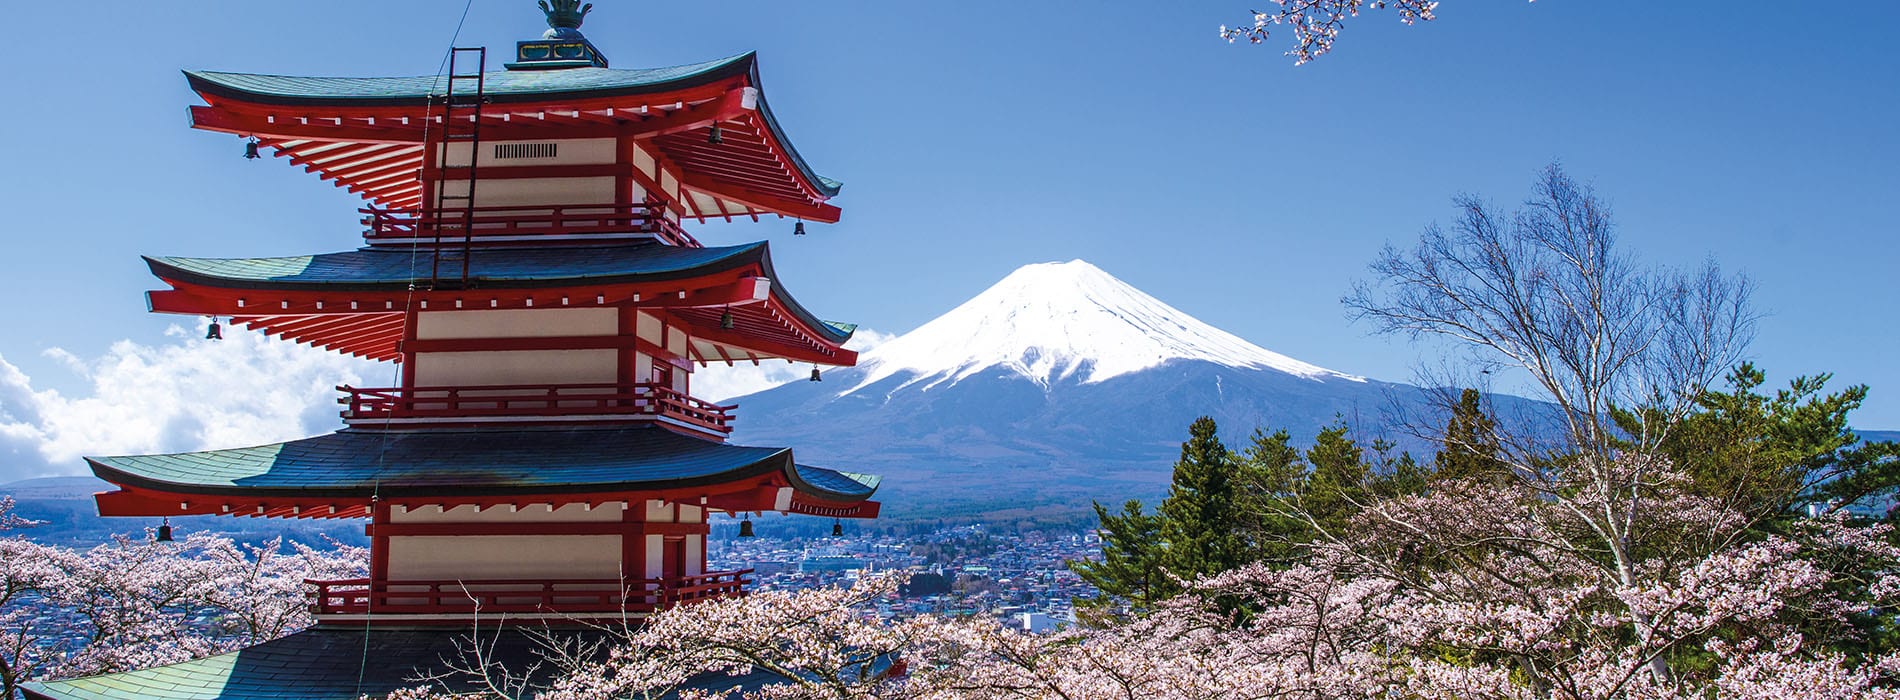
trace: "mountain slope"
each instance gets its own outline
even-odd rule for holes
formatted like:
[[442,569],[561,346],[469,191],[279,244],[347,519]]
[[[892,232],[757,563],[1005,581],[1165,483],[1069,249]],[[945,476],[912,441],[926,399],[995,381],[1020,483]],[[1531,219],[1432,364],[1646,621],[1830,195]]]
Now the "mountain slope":
[[1025,266],[949,313],[863,354],[858,367],[827,371],[822,382],[796,382],[735,400],[742,406],[734,439],[740,443],[794,445],[801,461],[883,474],[887,516],[902,518],[1038,507],[1075,508],[1133,497],[1152,498],[1163,492],[1188,424],[1199,415],[1213,415],[1231,444],[1241,448],[1255,427],[1285,428],[1301,441],[1342,417],[1367,439],[1384,436],[1406,444],[1387,418],[1393,408],[1416,413],[1426,405],[1421,389],[1367,380],[1281,355],[1214,328],[1080,260]]
[[859,365],[861,376],[848,394],[902,373],[912,377],[898,388],[921,382],[928,388],[958,381],[997,366],[1042,385],[1079,376],[1086,383],[1096,383],[1177,360],[1197,360],[1234,368],[1271,369],[1308,378],[1360,379],[1305,363],[1265,349],[1202,322],[1113,277],[1083,260],[1023,266],[974,298],[926,324],[865,354]]

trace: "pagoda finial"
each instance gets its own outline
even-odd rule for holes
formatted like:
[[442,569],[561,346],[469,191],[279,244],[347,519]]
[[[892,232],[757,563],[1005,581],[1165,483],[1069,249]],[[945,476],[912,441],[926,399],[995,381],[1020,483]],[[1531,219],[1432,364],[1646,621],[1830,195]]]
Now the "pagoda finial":
[[583,6],[581,0],[552,0],[552,4],[547,0],[538,0],[537,4],[543,10],[550,28],[554,30],[569,29],[576,30],[582,25],[584,18],[592,9],[592,4],[588,3]]
[[517,42],[517,59],[505,65],[510,70],[543,70],[588,67],[608,68],[608,60],[582,35],[579,28],[594,5],[578,0],[537,0],[549,27],[538,40]]

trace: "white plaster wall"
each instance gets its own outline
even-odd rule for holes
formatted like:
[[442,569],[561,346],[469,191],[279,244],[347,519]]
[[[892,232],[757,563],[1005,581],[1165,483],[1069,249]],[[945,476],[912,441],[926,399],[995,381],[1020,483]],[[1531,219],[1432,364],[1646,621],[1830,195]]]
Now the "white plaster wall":
[[651,579],[658,578],[662,575],[664,566],[664,536],[656,534],[646,536],[646,568],[642,577]]
[[636,381],[643,381],[652,376],[653,358],[648,354],[635,352],[633,375]]
[[613,383],[617,378],[617,351],[609,349],[589,350],[507,351],[438,353],[417,353],[415,361],[416,386],[466,386],[532,384]]
[[662,169],[659,178],[659,182],[664,192],[670,196],[677,202],[680,198],[680,191],[679,182],[672,172]]
[[632,152],[633,165],[641,172],[650,178],[657,177],[657,164],[653,157],[640,146],[634,145]]
[[688,347],[689,335],[678,327],[668,327],[667,332],[667,342],[663,345],[667,351],[677,357],[688,357]]
[[649,522],[674,522],[675,512],[672,504],[658,500],[647,500],[645,508],[645,520]]
[[554,309],[537,309],[438,311],[421,312],[417,316],[417,338],[425,339],[531,337],[600,336],[617,334],[618,310],[613,308]]
[[390,538],[389,576],[393,580],[478,579],[615,579],[619,577],[620,537],[615,535],[561,536],[406,536]]
[[677,517],[676,522],[685,523],[700,523],[705,521],[703,515],[704,509],[698,506],[688,505],[678,505]]
[[699,575],[705,573],[703,563],[704,559],[705,539],[704,535],[688,535],[685,539],[685,559],[683,563],[686,575]]
[[[477,179],[475,205],[481,207],[545,205],[610,204],[614,202],[614,178],[610,176],[587,177],[501,179]],[[455,196],[467,194],[466,180],[452,180],[445,183],[443,189],[446,195]]]
[[[592,139],[555,139],[520,141],[485,141],[481,142],[480,166],[484,168],[518,166],[612,164],[616,162],[616,140],[612,138]],[[529,158],[495,159],[493,155],[497,144],[523,144],[528,143],[556,143],[557,156],[552,158]],[[465,142],[445,144],[446,166],[451,167],[467,167],[470,144]]]
[[663,340],[662,336],[663,326],[660,320],[651,314],[644,312],[637,312],[635,330],[638,337],[656,345],[662,344]]

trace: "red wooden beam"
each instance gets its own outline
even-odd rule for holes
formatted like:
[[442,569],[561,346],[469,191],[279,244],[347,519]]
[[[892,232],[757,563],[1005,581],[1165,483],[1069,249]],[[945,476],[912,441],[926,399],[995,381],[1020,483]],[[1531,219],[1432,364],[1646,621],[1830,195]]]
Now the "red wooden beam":
[[729,90],[715,100],[673,111],[665,115],[631,123],[625,128],[624,135],[642,139],[647,139],[704,128],[718,122],[735,118],[756,107],[757,90],[749,87],[739,87]]
[[190,125],[194,128],[210,131],[236,134],[242,136],[268,136],[282,138],[303,138],[339,141],[394,143],[413,143],[419,141],[422,126],[419,122],[409,126],[338,126],[326,119],[278,119],[274,121],[262,116],[239,114],[209,106],[193,106],[189,108]]
[[[306,172],[319,172],[324,177],[342,177],[399,166],[408,163],[422,163],[422,149],[418,146],[393,148],[370,157],[358,159],[347,163],[306,166]],[[400,159],[393,162],[386,162],[393,158]]]
[[378,318],[359,323],[330,327],[301,334],[300,340],[315,345],[340,350],[347,348],[367,348],[385,345],[394,346],[390,336],[392,329],[398,331],[402,320],[399,314],[386,314],[396,318]]
[[841,219],[841,212],[838,207],[824,203],[790,202],[776,197],[764,196],[748,188],[711,181],[691,176],[682,181],[686,187],[729,199],[735,202],[764,211],[773,212],[821,223],[835,223]]
[[652,355],[670,354],[660,346],[631,334],[608,336],[512,337],[490,338],[417,339],[404,344],[407,351],[419,353],[562,350],[607,349],[637,350]]
[[769,356],[819,364],[846,366],[856,364],[856,352],[840,348],[825,352],[820,345],[751,334],[743,334],[718,329],[716,325],[708,326],[694,324],[692,335],[714,342]]

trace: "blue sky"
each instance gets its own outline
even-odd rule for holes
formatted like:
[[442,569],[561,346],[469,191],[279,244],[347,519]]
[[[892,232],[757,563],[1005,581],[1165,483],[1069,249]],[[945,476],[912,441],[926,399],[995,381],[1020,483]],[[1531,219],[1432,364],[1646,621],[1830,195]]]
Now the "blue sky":
[[[1335,53],[1298,68],[1274,46],[1226,45],[1215,28],[1247,20],[1247,2],[723,2],[598,1],[584,31],[619,67],[673,65],[758,50],[772,107],[817,170],[845,182],[843,222],[793,240],[788,222],[702,226],[701,238],[717,244],[770,237],[788,286],[812,309],[885,332],[903,332],[956,305],[1024,263],[1083,258],[1199,318],[1284,354],[1354,374],[1405,381],[1419,353],[1349,322],[1337,300],[1384,243],[1408,244],[1426,223],[1450,219],[1449,197],[1471,191],[1507,204],[1522,199],[1537,168],[1557,159],[1613,202],[1626,245],[1650,261],[1689,265],[1709,256],[1757,280],[1763,319],[1753,354],[1775,377],[1822,371],[1875,389],[1858,424],[1900,428],[1900,366],[1888,359],[1900,313],[1891,302],[1900,212],[1900,52],[1892,51],[1900,4],[1855,2],[1793,12],[1786,2],[1665,3],[1603,0],[1445,1],[1436,21],[1406,28],[1391,13],[1371,12],[1346,27]],[[320,3],[174,2],[23,3],[9,8],[7,105],[0,122],[9,139],[0,179],[10,253],[0,257],[1,357],[29,378],[32,391],[84,396],[100,379],[74,367],[115,360],[115,341],[159,349],[184,342],[164,331],[180,319],[145,314],[140,293],[154,286],[138,254],[269,255],[341,250],[358,244],[354,198],[279,160],[243,161],[237,139],[186,129],[184,68],[318,75],[434,74],[463,3],[332,1]],[[541,31],[540,13],[526,0],[474,0],[459,43],[503,48]]]

